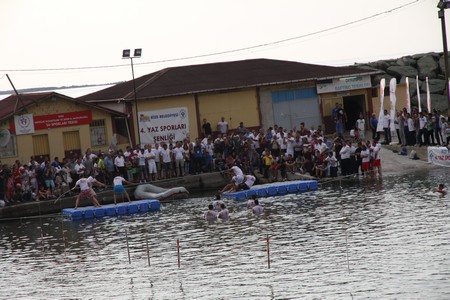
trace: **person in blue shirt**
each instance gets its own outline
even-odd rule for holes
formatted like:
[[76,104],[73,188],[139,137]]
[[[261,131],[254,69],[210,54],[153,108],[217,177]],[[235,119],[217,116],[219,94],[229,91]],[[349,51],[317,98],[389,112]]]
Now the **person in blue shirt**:
[[377,129],[378,121],[375,114],[372,114],[372,116],[370,120],[370,127],[372,131],[372,139],[380,140],[379,139],[380,135],[378,131],[377,133]]

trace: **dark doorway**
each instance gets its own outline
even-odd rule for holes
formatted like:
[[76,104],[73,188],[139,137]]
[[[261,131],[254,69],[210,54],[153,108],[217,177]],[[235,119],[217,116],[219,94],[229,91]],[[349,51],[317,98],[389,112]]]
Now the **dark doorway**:
[[346,130],[350,130],[356,125],[356,121],[358,120],[360,112],[361,114],[362,112],[364,117],[366,114],[365,100],[365,96],[363,95],[357,95],[355,96],[347,96],[343,97],[343,101],[344,109],[347,118],[346,119],[345,128]]

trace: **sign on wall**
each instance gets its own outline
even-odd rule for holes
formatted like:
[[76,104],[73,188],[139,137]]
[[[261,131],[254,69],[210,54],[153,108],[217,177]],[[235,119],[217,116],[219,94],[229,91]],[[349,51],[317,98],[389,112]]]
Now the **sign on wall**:
[[142,144],[153,144],[163,142],[167,142],[171,139],[174,141],[181,141],[187,137],[189,128],[188,111],[186,107],[180,107],[176,108],[139,112],[139,128],[140,140]]
[[14,122],[10,125],[12,131],[15,131],[17,135],[24,134],[30,134],[35,132],[35,130],[41,130],[62,127],[75,126],[87,124],[91,124],[92,120],[92,111],[78,111],[76,112],[70,112],[55,114],[48,115],[34,116],[31,114],[26,114],[18,116],[14,116]]
[[21,115],[15,115],[14,118],[14,123],[15,131],[16,135],[31,134],[35,132],[34,122],[32,114],[25,114]]
[[335,78],[330,82],[317,82],[317,94],[328,93],[339,92],[358,89],[363,89],[371,87],[371,80],[369,75],[363,76],[355,76],[340,78]]

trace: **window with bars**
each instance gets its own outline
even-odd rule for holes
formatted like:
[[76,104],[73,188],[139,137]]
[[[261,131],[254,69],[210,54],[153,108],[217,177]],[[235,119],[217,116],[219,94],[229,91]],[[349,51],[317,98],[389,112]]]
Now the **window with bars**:
[[99,120],[93,120],[90,125],[91,145],[92,147],[101,146],[105,146],[106,144],[106,128],[105,121],[106,120],[103,119]]

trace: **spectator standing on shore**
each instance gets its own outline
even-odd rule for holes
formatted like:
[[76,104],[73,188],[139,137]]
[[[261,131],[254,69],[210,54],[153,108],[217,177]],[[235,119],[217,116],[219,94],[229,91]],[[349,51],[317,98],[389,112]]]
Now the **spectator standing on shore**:
[[217,125],[217,129],[223,136],[223,134],[227,134],[228,130],[228,123],[226,122],[224,117],[222,116],[220,121],[219,121]]
[[207,119],[204,118],[203,121],[202,127],[202,131],[203,137],[207,137],[211,135],[212,135],[212,130],[211,125],[208,121],[207,123]]
[[376,116],[374,112],[370,120],[370,126],[372,133],[372,139],[379,139],[379,135],[381,135],[377,131],[378,119],[377,121]]
[[383,117],[382,115],[382,120],[379,121],[381,121],[383,125],[384,139],[384,143],[387,145],[389,145],[391,141],[390,124],[390,115],[389,115],[387,110],[385,108],[384,113]]
[[359,114],[359,118],[356,122],[356,128],[358,129],[359,133],[359,138],[362,140],[366,139],[365,138],[365,121],[363,113],[362,112]]
[[127,180],[128,180],[128,174],[127,170],[125,166],[125,158],[123,155],[122,149],[117,152],[117,155],[114,160],[114,165],[121,175],[123,177]]

